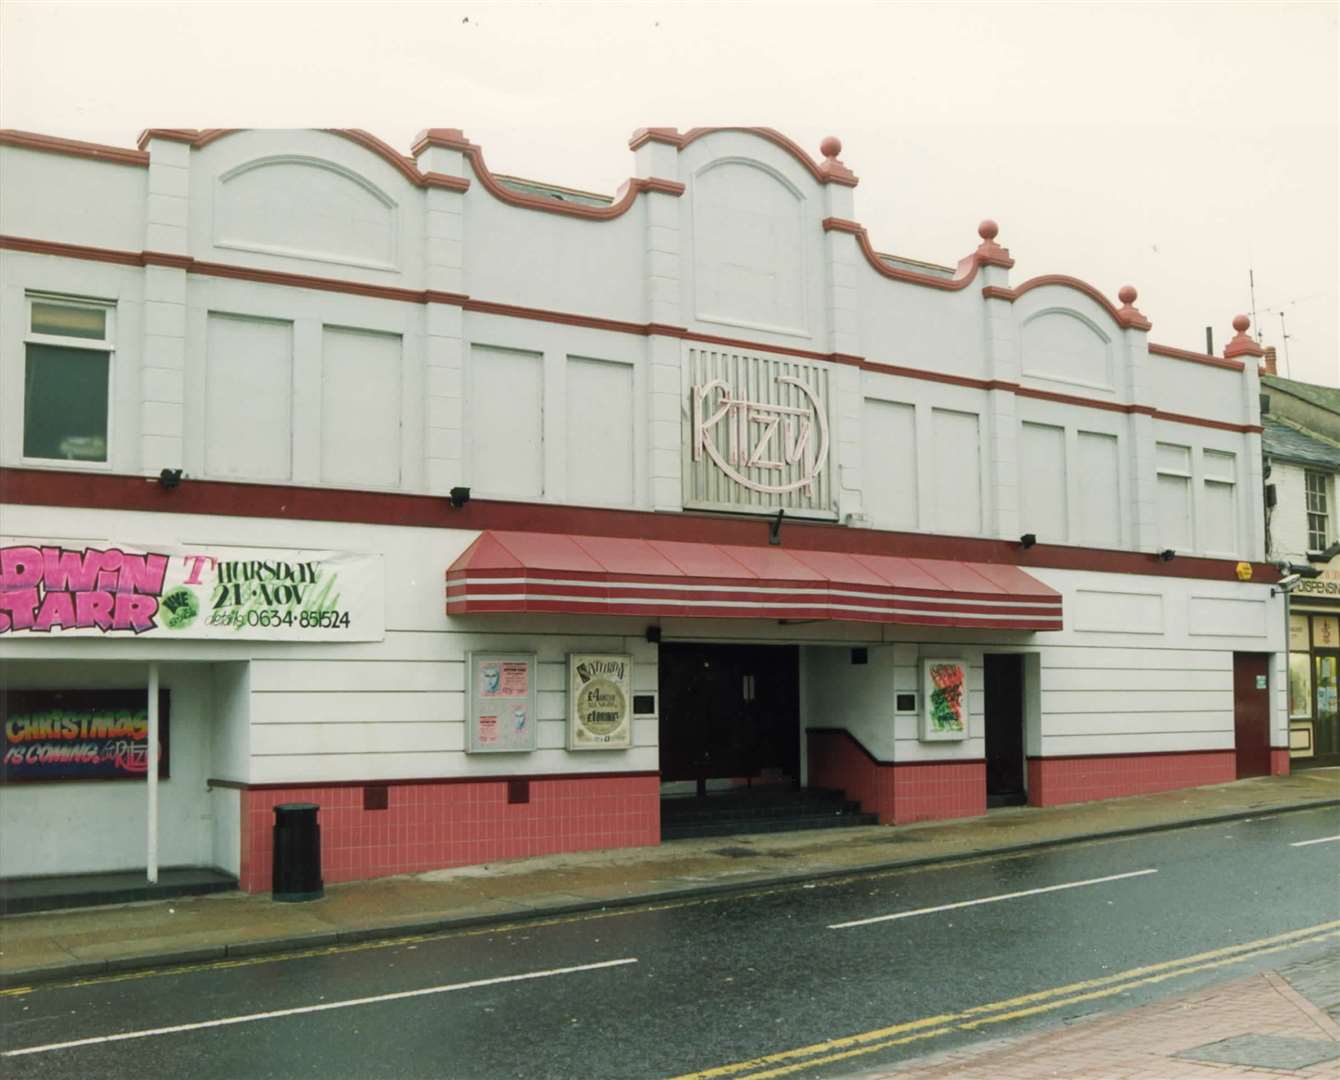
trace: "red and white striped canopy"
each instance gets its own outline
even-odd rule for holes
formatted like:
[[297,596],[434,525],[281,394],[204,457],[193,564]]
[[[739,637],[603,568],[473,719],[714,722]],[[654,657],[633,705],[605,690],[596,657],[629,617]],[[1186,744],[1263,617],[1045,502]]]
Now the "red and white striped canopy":
[[485,530],[446,571],[447,614],[458,615],[490,612],[596,614],[635,616],[836,620],[1015,630],[1061,630],[1063,600],[1058,593],[1015,566],[768,547]]

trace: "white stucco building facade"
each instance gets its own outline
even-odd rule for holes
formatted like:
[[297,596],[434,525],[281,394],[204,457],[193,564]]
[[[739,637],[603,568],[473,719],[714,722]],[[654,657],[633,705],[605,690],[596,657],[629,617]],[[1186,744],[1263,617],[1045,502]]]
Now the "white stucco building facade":
[[[0,825],[7,837],[61,830],[62,844],[5,844],[0,877],[143,866],[146,802],[133,766],[70,764],[42,715],[89,716],[144,688],[150,663],[166,691],[171,762],[158,781],[161,862],[222,867],[249,889],[268,888],[272,806],[295,799],[320,803],[327,881],[558,851],[658,842],[662,789],[764,776],[843,790],[886,822],[984,813],[991,795],[1055,804],[1288,770],[1284,615],[1264,553],[1258,351],[1241,327],[1221,358],[1155,344],[1133,288],[1117,298],[1063,274],[1011,281],[1012,260],[988,221],[946,268],[880,253],[857,219],[854,177],[830,139],[816,160],[775,131],[726,128],[636,132],[633,177],[613,199],[495,175],[459,130],[430,129],[404,154],[359,131],[148,131],[134,151],[9,131],[0,135],[0,524],[5,552],[0,648],[10,699]],[[623,658],[616,709],[579,715],[581,658]]]

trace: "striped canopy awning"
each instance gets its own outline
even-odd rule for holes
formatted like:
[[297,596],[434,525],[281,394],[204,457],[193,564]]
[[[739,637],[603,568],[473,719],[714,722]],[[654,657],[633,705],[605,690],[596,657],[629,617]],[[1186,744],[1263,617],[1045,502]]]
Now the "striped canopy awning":
[[550,613],[640,616],[854,621],[1011,630],[1061,630],[1063,598],[1055,591],[1015,566],[770,547],[485,530],[446,571],[447,614]]

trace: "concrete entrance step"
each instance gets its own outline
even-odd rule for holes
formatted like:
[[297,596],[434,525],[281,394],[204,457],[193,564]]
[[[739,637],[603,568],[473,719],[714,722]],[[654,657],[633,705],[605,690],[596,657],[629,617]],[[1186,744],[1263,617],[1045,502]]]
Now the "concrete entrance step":
[[191,896],[234,890],[239,885],[236,878],[212,868],[177,867],[160,869],[156,885],[148,884],[145,870],[90,874],[0,879],[0,915],[5,915]]

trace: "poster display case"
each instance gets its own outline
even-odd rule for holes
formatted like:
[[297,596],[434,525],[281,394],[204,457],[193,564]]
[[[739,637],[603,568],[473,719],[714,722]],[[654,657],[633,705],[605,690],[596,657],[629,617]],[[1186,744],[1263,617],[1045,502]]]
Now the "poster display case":
[[534,653],[472,652],[466,658],[467,702],[467,734],[466,749],[468,753],[532,752],[537,746],[536,701],[536,659]]

